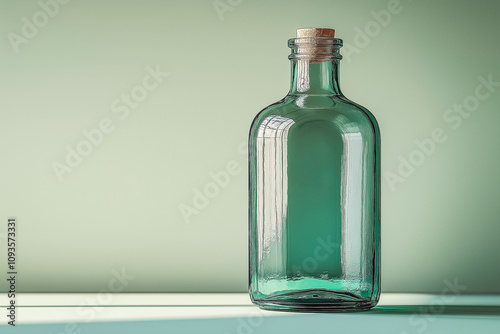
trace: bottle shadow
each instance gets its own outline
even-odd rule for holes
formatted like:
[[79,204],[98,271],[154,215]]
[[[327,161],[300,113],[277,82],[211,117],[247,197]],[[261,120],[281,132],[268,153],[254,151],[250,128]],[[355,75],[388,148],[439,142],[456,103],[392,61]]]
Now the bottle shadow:
[[415,314],[424,315],[447,315],[454,316],[452,315],[462,316],[469,315],[500,316],[500,306],[496,305],[418,305],[385,305],[383,306],[377,306],[366,313],[368,314],[379,315],[383,314],[390,315],[411,315]]

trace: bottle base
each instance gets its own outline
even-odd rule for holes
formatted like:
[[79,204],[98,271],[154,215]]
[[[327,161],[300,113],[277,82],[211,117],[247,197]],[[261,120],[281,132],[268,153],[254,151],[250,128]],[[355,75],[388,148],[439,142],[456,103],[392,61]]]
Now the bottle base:
[[259,299],[252,298],[252,302],[260,308],[265,310],[297,312],[317,312],[322,313],[345,312],[356,312],[367,311],[376,305],[378,301],[373,299],[360,297],[350,293],[334,291],[323,289],[310,289],[306,290],[286,292]]

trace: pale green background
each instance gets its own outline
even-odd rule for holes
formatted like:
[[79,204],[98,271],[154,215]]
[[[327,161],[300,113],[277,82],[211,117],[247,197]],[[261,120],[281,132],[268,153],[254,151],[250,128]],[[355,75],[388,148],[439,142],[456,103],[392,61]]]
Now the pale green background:
[[[74,1],[60,6],[59,12],[16,54],[7,36],[11,32],[20,34],[24,16],[29,19],[41,9],[36,1],[0,1],[0,128],[2,160],[0,171],[1,258],[5,259],[6,218],[13,215],[19,218],[19,290],[24,291],[95,291],[106,289],[115,269],[136,276],[123,291],[246,291],[247,282],[247,197],[246,156],[238,149],[245,141],[252,118],[262,108],[284,96],[290,84],[287,41],[298,27],[333,27],[346,44],[355,46],[356,28],[362,29],[374,19],[371,12],[388,8],[388,1],[234,1],[221,21],[211,1]],[[383,291],[438,292],[455,279],[470,293],[500,293],[500,182],[499,125],[500,87],[455,131],[443,119],[444,111],[474,93],[480,75],[500,82],[499,1],[401,1],[401,10],[360,52],[342,62],[341,81],[345,95],[370,109],[377,116],[382,130],[382,172],[397,171],[400,156],[407,157],[416,149],[415,140],[427,138],[435,127],[445,129],[447,138],[394,192],[383,179],[382,282]],[[96,127],[102,118],[110,118],[117,128],[60,183],[51,168],[52,161],[63,161],[67,144],[74,148],[84,138],[80,131]],[[157,65],[170,74],[124,121],[111,111],[111,102],[141,83],[148,67]],[[195,191],[211,182],[210,172],[220,172],[232,159],[241,167],[223,190],[186,225],[178,208],[182,204],[191,205]]]

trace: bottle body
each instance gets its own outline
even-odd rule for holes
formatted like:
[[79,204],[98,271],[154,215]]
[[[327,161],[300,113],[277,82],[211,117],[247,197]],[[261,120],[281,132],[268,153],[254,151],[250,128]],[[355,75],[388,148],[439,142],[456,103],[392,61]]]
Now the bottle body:
[[[261,308],[298,311],[352,311],[369,309],[378,302],[380,289],[380,137],[377,122],[369,111],[345,98],[339,91],[315,94],[307,90],[302,93],[291,92],[283,100],[266,108],[257,115],[251,126],[249,141],[249,291],[252,301]],[[308,76],[313,87],[315,68],[326,65],[309,64]]]

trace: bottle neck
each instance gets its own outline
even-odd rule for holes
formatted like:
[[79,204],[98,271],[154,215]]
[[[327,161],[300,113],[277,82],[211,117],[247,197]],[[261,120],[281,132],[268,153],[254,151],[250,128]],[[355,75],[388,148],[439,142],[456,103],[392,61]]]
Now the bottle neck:
[[334,59],[327,61],[316,61],[308,59],[291,59],[291,83],[289,95],[341,95],[339,84],[339,59]]

